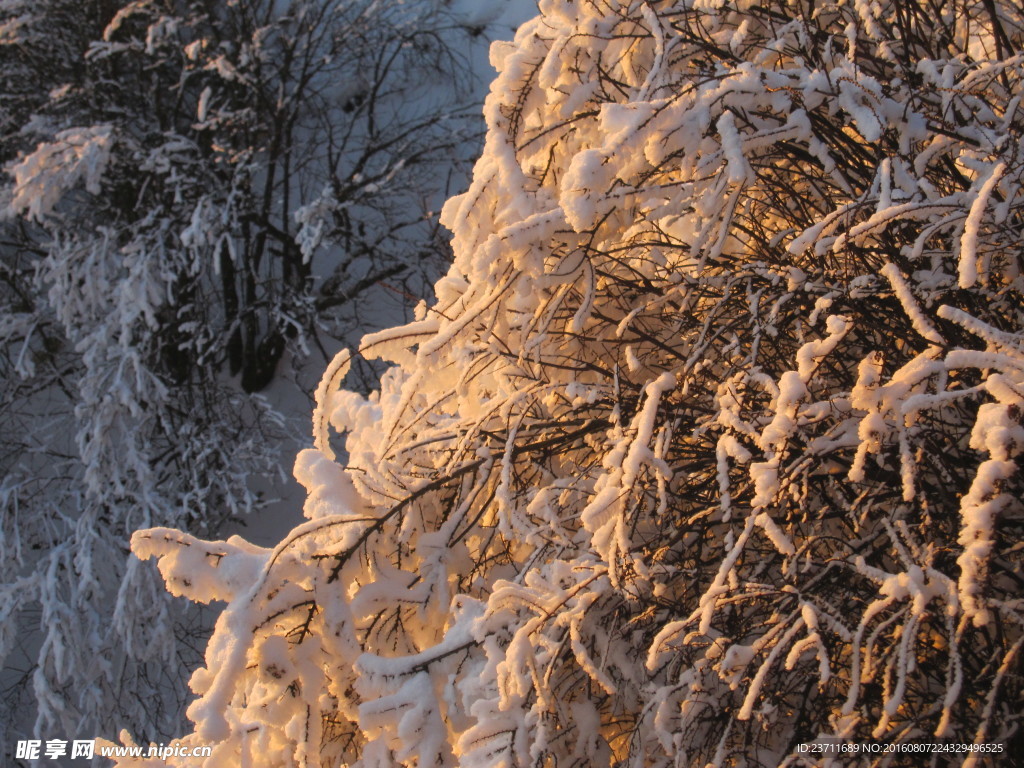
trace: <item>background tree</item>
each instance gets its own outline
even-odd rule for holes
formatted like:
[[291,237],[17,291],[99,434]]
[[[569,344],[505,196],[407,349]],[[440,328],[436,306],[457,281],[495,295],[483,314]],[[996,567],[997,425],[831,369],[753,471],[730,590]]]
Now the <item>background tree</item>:
[[148,570],[125,562],[127,536],[139,526],[172,525],[209,537],[265,502],[255,484],[281,475],[281,453],[295,433],[257,392],[276,378],[301,378],[302,360],[336,346],[354,328],[378,325],[441,274],[449,252],[436,235],[436,208],[458,178],[458,164],[476,142],[479,119],[465,111],[472,79],[463,42],[471,32],[438,4],[318,0],[214,2],[66,2],[4,3],[0,23],[0,59],[4,92],[0,114],[0,157],[8,172],[2,188],[0,356],[0,434],[3,504],[0,655],[7,663],[3,683],[13,691],[5,723],[35,709],[37,732],[83,737],[124,724],[154,740],[176,732],[184,705],[180,672],[197,664],[197,612],[172,603]]
[[[990,763],[1018,748],[1021,708],[1024,345],[1021,258],[1022,11],[1015,2],[961,0],[822,4],[798,0],[616,3],[544,0],[539,17],[491,54],[501,73],[485,107],[489,136],[469,192],[448,202],[441,219],[454,233],[455,264],[411,324],[364,338],[359,352],[396,362],[368,399],[339,388],[350,356],[336,356],[318,390],[313,449],[300,455],[295,476],[309,488],[305,522],[270,551],[159,528],[134,535],[137,555],[156,558],[170,589],[195,600],[229,600],[193,684],[194,743],[215,743],[215,761],[272,765],[665,766],[826,764],[829,757],[800,754],[796,745],[821,737],[908,745],[908,751],[856,757],[862,764],[922,765],[921,742],[967,745],[927,758],[935,765]],[[335,463],[330,429],[346,433],[347,466]]]

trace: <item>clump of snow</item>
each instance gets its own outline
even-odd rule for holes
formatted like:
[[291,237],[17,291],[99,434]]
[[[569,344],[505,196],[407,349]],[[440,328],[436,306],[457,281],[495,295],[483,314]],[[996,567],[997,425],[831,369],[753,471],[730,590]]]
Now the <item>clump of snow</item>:
[[98,194],[104,171],[109,160],[114,138],[111,125],[96,125],[59,131],[51,142],[44,142],[8,169],[15,181],[12,198],[9,205],[12,212],[25,214],[30,218],[38,220],[50,214],[65,194],[81,182],[90,194]]

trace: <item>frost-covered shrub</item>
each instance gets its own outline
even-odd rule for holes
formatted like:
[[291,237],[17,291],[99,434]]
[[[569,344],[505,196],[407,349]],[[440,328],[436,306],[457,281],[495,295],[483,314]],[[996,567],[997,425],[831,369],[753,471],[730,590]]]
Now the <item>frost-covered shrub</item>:
[[[299,455],[294,473],[309,490],[305,522],[271,551],[159,529],[135,534],[137,555],[157,558],[170,590],[201,601],[227,600],[202,669],[193,676],[195,743],[214,743],[217,765],[673,766],[810,764],[795,747],[822,736],[887,742],[1007,742],[1021,724],[1023,376],[1021,152],[1024,13],[1012,2],[576,2],[543,0],[540,16],[491,53],[500,71],[485,108],[489,136],[470,191],[448,202],[442,220],[454,233],[455,263],[413,323],[364,338],[359,354],[395,362],[369,399],[341,389],[350,355],[336,357],[317,392],[313,448]],[[891,764],[920,765],[919,753],[890,753]],[[331,445],[331,431],[347,434],[341,459]]]

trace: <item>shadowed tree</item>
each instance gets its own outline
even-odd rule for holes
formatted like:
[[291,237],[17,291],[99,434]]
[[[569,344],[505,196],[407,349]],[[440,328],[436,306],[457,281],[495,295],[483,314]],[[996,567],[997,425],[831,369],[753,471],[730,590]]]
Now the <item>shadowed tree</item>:
[[459,178],[459,164],[479,137],[479,118],[466,112],[471,81],[462,26],[441,4],[320,0],[212,2],[12,2],[0,9],[0,156],[5,168],[0,226],[0,499],[3,503],[0,656],[6,659],[4,682],[14,693],[6,720],[22,722],[34,710],[37,732],[82,737],[125,724],[150,738],[166,737],[179,729],[184,671],[196,666],[197,612],[170,601],[148,569],[124,565],[129,532],[141,526],[174,525],[208,537],[265,502],[253,484],[281,475],[279,451],[295,434],[257,393],[276,379],[294,377],[304,361],[360,328],[373,327],[407,301],[404,294],[423,295],[451,256],[437,232],[437,208]]

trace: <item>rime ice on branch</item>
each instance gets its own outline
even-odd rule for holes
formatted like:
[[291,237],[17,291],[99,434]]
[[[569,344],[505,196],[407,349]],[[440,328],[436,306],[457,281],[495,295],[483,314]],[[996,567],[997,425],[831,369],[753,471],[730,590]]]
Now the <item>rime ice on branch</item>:
[[[454,232],[455,264],[412,324],[367,338],[358,353],[396,363],[367,400],[339,387],[349,357],[339,358],[317,396],[316,448],[299,455],[295,474],[309,489],[308,520],[265,556],[248,587],[234,592],[194,683],[196,741],[214,741],[221,764],[398,766],[604,766],[807,765],[795,746],[821,735],[903,741],[1005,742],[1019,727],[1022,554],[1024,355],[1021,301],[1023,12],[1013,2],[883,2],[822,5],[798,2],[544,2],[539,16],[491,53],[500,73],[485,107],[490,132],[470,190],[446,205],[442,221]],[[159,557],[172,584],[182,545],[221,558],[218,546],[138,533],[136,551]],[[221,556],[226,583],[250,557],[235,545]],[[329,430],[345,435],[345,459],[333,460]]]

